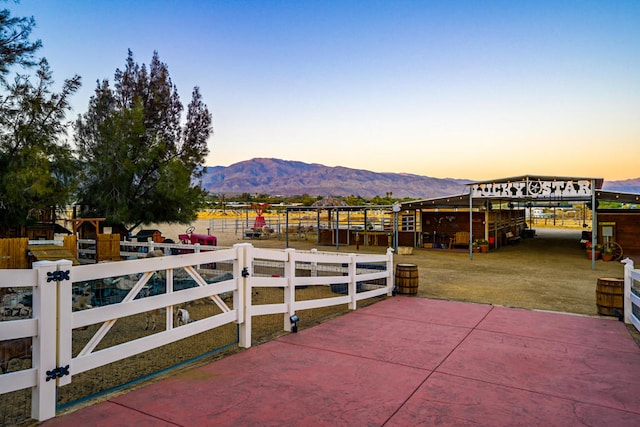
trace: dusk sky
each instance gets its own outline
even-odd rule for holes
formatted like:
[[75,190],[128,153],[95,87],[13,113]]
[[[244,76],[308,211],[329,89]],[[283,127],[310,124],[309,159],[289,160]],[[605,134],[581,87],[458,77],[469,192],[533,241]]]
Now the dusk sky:
[[16,16],[34,16],[37,26],[32,36],[45,44],[38,54],[47,58],[58,83],[77,74],[83,78],[83,87],[73,98],[74,111],[69,118],[85,112],[97,80],[112,79],[116,68],[124,68],[128,48],[138,63],[150,63],[154,49],[166,65],[186,107],[194,86],[199,86],[213,117],[214,134],[209,143],[208,166],[225,166],[259,156],[376,171],[480,180],[529,174],[594,177],[616,180],[640,177],[640,1],[516,1],[201,1],[125,0],[95,1],[23,0],[0,2]]

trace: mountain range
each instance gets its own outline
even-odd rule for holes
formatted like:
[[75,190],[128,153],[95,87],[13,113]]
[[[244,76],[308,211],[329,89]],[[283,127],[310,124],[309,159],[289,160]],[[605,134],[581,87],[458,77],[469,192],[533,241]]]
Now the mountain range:
[[[466,179],[439,178],[403,173],[381,173],[339,166],[335,167],[269,158],[255,158],[226,166],[208,166],[202,178],[202,186],[212,193],[231,195],[238,195],[243,193],[276,195],[345,196],[352,195],[370,198],[377,196],[384,196],[391,192],[393,198],[403,198],[422,199],[460,194],[465,191],[465,184],[474,181]],[[640,193],[640,178],[621,181],[605,182],[603,189],[612,191]]]

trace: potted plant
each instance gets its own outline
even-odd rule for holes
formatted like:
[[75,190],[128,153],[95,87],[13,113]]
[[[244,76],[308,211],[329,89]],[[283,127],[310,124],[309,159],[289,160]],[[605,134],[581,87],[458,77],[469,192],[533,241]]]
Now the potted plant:
[[478,243],[477,240],[474,240],[472,243],[472,252],[474,253],[478,253],[480,252],[480,248]]
[[613,258],[613,251],[611,247],[607,247],[605,248],[604,248],[601,256],[603,261],[608,262],[612,260]]
[[489,248],[489,244],[488,240],[484,239],[478,239],[477,242],[478,245],[481,253],[487,253]]
[[586,246],[587,247],[586,251],[588,259],[592,259],[593,256],[592,251],[595,252],[595,259],[599,259],[602,252],[602,245],[598,244],[596,244],[594,248],[590,242],[589,241]]

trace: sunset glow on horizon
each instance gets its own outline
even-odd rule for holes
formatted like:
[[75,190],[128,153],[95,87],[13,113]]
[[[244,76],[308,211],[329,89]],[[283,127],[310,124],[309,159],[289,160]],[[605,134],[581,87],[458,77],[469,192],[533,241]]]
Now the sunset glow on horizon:
[[72,100],[74,110],[69,119],[85,112],[97,80],[112,79],[116,68],[123,68],[129,48],[138,63],[149,64],[154,50],[167,65],[184,104],[189,103],[193,86],[198,86],[214,118],[208,166],[224,166],[258,157],[274,158],[381,172],[408,173],[435,177],[483,180],[528,174],[591,177],[618,180],[640,177],[640,1],[323,1],[134,1],[85,2],[24,0],[2,4],[17,16],[34,16],[37,25],[32,37],[42,39],[41,55],[47,58],[58,83],[79,73],[84,85]]

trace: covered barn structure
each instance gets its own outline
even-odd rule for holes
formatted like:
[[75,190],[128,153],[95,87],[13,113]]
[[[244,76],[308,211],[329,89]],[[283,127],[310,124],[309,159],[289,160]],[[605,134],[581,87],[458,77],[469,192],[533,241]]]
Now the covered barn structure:
[[317,244],[322,245],[331,245],[337,248],[341,245],[351,245],[358,244],[388,247],[392,246],[393,227],[389,215],[391,211],[391,205],[348,206],[334,202],[326,204],[319,203],[312,206],[286,206],[285,211],[285,235],[287,248],[289,245],[289,235],[311,232],[317,236]]
[[[298,232],[303,229],[311,229],[317,236],[317,243],[323,245],[353,245],[422,248],[466,248],[473,259],[472,243],[477,240],[486,240],[491,248],[499,248],[536,235],[534,220],[539,211],[553,211],[553,224],[557,208],[559,216],[569,210],[583,229],[583,234],[593,245],[617,242],[624,250],[625,255],[640,255],[640,208],[640,194],[604,191],[603,178],[530,175],[520,176],[468,183],[463,194],[443,197],[408,201],[393,205],[365,206],[343,206],[334,202],[326,205],[286,207],[286,223],[287,247],[290,232]],[[624,208],[610,209],[611,204],[602,202],[616,202]]]
[[418,247],[449,247],[453,245],[468,248],[472,259],[472,242],[479,239],[486,240],[495,248],[535,235],[535,231],[527,219],[532,219],[531,210],[538,206],[555,206],[582,202],[592,212],[590,225],[584,217],[585,227],[590,227],[592,244],[604,244],[606,239],[617,241],[630,251],[640,253],[640,218],[634,209],[621,210],[617,209],[598,212],[597,207],[603,200],[634,204],[640,204],[640,195],[602,191],[603,179],[599,178],[524,175],[521,176],[469,183],[466,192],[460,195],[406,202],[401,204],[399,215],[398,244]]

